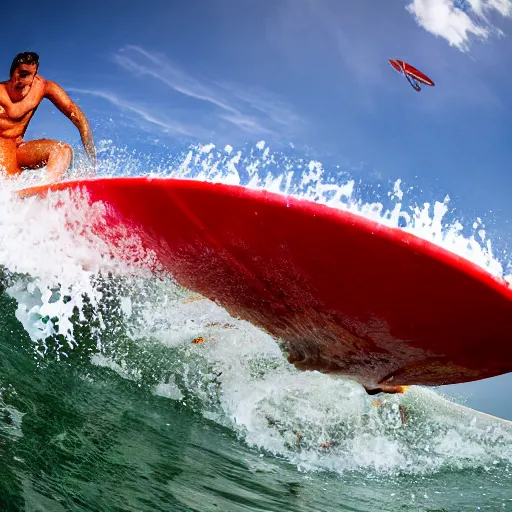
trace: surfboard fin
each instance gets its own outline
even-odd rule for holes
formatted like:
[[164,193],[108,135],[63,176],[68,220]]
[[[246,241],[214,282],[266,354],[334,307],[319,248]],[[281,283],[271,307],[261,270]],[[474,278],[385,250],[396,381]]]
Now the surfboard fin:
[[380,393],[395,394],[399,394],[404,393],[409,386],[384,386],[377,387],[373,388],[366,387],[368,386],[363,386],[365,389],[368,395],[375,395]]

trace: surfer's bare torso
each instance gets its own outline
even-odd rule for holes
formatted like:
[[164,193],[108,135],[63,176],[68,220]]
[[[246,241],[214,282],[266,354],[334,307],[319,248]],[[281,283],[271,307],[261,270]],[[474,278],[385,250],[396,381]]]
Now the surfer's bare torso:
[[[10,100],[7,90],[7,81],[0,84],[0,139],[13,141],[18,146],[22,141],[26,130],[31,119],[37,108],[38,103],[43,99],[43,95],[36,91],[36,87],[33,87],[32,98],[21,100],[20,106]],[[39,77],[37,81],[40,90],[43,92],[44,88],[43,80]],[[11,109],[5,104],[10,103]],[[34,104],[37,98],[38,102]]]
[[88,122],[82,111],[59,85],[38,75],[38,62],[21,63],[17,65],[14,61],[10,79],[0,83],[0,170],[8,176],[17,175],[25,169],[35,169],[46,166],[47,181],[58,181],[69,167],[72,157],[72,150],[69,145],[59,141],[48,139],[25,141],[24,136],[30,122],[39,105],[44,98],[49,99],[78,128],[86,152],[93,165],[95,165],[96,153],[91,130]]

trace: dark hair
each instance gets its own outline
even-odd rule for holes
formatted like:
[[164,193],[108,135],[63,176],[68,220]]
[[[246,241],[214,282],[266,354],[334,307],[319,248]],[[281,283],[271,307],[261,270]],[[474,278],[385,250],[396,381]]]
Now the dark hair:
[[35,64],[38,69],[39,65],[39,55],[34,52],[23,52],[16,55],[16,56],[12,62],[10,70],[10,76],[12,76],[17,67],[23,64]]

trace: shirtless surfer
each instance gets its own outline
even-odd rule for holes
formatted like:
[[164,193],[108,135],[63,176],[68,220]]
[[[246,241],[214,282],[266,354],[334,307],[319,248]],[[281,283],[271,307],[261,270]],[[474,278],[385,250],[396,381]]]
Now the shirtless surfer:
[[38,75],[39,57],[35,52],[24,52],[17,55],[12,62],[9,81],[0,82],[0,169],[10,177],[17,175],[25,169],[35,169],[46,166],[46,182],[57,182],[62,178],[71,163],[72,149],[69,145],[59,141],[47,139],[24,141],[23,138],[30,121],[42,100],[48,98],[78,128],[84,148],[93,166],[96,166],[96,151],[90,126],[83,112],[69,97],[59,85]]

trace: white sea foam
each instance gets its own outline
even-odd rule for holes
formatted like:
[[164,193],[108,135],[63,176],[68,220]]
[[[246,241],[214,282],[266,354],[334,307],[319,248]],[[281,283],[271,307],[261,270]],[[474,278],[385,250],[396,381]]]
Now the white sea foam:
[[167,167],[163,165],[157,170],[156,175],[238,185],[254,189],[263,189],[273,192],[309,200],[363,216],[391,227],[398,227],[444,248],[477,264],[495,276],[502,277],[504,272],[504,262],[494,254],[492,241],[486,236],[486,229],[479,217],[468,227],[457,219],[447,220],[450,206],[450,197],[446,196],[434,201],[419,202],[416,198],[407,202],[407,192],[402,191],[402,179],[397,179],[386,196],[376,201],[363,200],[354,179],[349,177],[332,179],[319,161],[294,158],[271,152],[262,140],[254,150],[248,152],[232,151],[227,155],[222,151],[216,150],[213,144],[193,146],[181,159],[178,165]]
[[154,255],[143,253],[135,235],[131,233],[125,236],[125,245],[112,249],[90,229],[104,214],[104,205],[97,203],[88,207],[84,198],[75,197],[74,208],[63,208],[58,205],[63,202],[71,204],[70,194],[65,192],[50,196],[43,201],[35,197],[19,199],[12,189],[13,184],[9,183],[0,190],[0,203],[3,213],[0,223],[0,265],[8,273],[15,276],[6,292],[18,301],[16,316],[36,344],[36,350],[43,355],[46,349],[45,339],[56,334],[62,334],[65,338],[66,349],[61,350],[61,355],[66,356],[66,351],[74,347],[72,316],[77,310],[81,320],[85,320],[83,313],[85,296],[95,305],[102,295],[94,285],[92,278],[100,272],[113,272],[120,275],[136,271],[144,273],[140,266],[131,265],[129,260],[114,257],[129,247],[133,254],[133,259],[150,260]]
[[[93,359],[95,364],[107,366],[124,377],[142,381],[152,375],[154,392],[170,399],[197,406],[207,418],[232,428],[247,444],[289,459],[306,470],[374,470],[380,472],[409,472],[436,471],[448,467],[484,467],[497,463],[512,464],[511,433],[503,424],[474,422],[468,410],[454,421],[449,404],[433,406],[433,399],[414,389],[403,397],[388,397],[385,404],[375,405],[358,384],[313,372],[302,373],[287,363],[277,342],[256,327],[230,317],[223,309],[206,299],[194,300],[170,280],[149,278],[142,268],[118,258],[90,228],[103,213],[101,204],[91,208],[58,208],[58,198],[17,200],[7,186],[0,193],[0,264],[12,278],[6,292],[18,301],[17,317],[35,342],[36,351],[44,358],[47,348],[45,339],[58,333],[65,335],[57,354],[65,358],[74,348],[72,312],[78,311],[82,320],[87,296],[94,311],[100,352]],[[123,161],[123,175],[151,174],[155,175],[235,184],[303,198],[352,212],[413,233],[466,257],[496,275],[503,274],[503,264],[495,255],[482,220],[478,218],[468,227],[456,220],[447,221],[449,197],[437,201],[406,204],[407,196],[399,179],[379,201],[364,200],[354,179],[329,176],[321,163],[272,153],[264,141],[245,153],[227,146],[218,152],[213,145],[193,147],[180,158],[148,165],[145,159],[104,142],[103,175],[118,175]],[[102,309],[105,288],[97,285],[96,275],[110,272],[124,279],[123,286],[114,289],[116,309]],[[115,336],[108,347],[101,330],[116,316],[122,319],[121,329],[138,351],[127,349]],[[119,250],[139,252],[136,236]],[[402,402],[410,410],[408,424],[403,426],[400,413]],[[151,253],[141,256],[153,262]]]
[[[402,396],[371,397],[355,382],[314,372],[302,372],[288,364],[275,340],[250,324],[232,318],[221,308],[207,299],[191,300],[190,296],[171,292],[162,284],[159,293],[152,289],[153,302],[133,304],[132,317],[126,320],[133,341],[139,348],[141,354],[130,359],[129,352],[115,351],[101,363],[115,369],[110,361],[117,361],[122,376],[129,368],[153,374],[163,359],[169,374],[154,385],[154,393],[199,409],[204,416],[231,429],[248,445],[279,457],[285,457],[304,471],[370,471],[389,474],[404,472],[417,474],[473,467],[486,467],[498,464],[512,464],[512,425],[455,405],[432,392],[414,387]],[[149,338],[169,354],[158,353],[158,362],[148,363],[148,353],[152,351]],[[405,410],[407,415],[405,425],[402,420]]]

